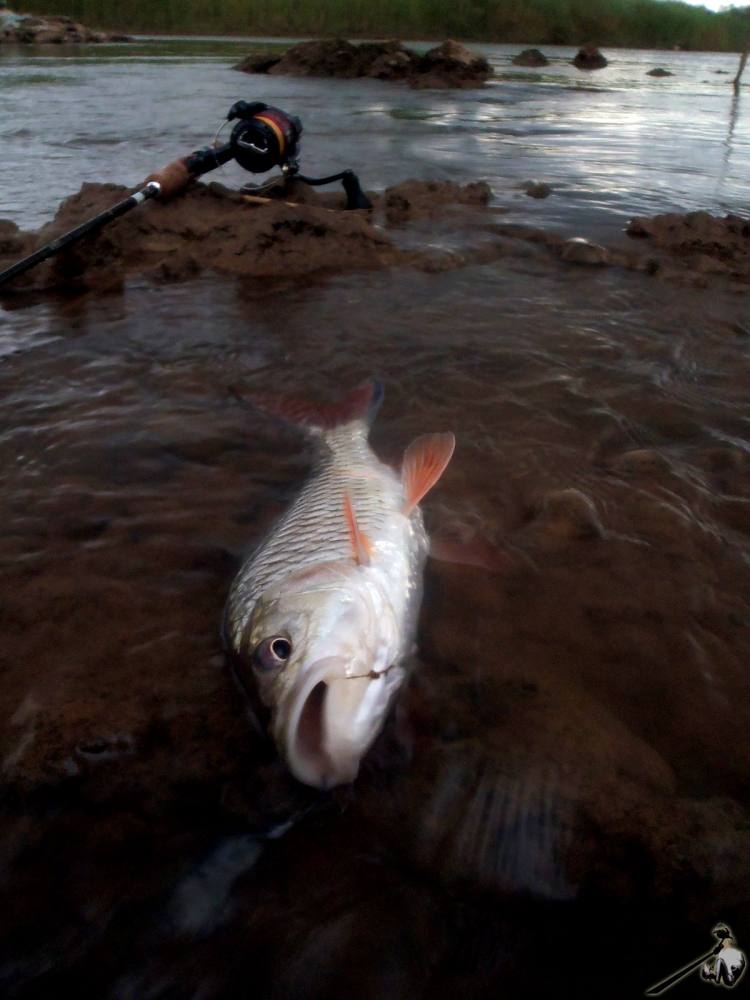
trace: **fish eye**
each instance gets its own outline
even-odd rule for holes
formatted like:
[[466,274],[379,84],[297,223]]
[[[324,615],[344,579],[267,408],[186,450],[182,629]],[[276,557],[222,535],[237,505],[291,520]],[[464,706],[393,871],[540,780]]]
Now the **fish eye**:
[[276,669],[284,665],[291,655],[292,651],[291,641],[285,636],[277,636],[264,639],[256,648],[253,654],[253,663],[260,671],[268,671]]

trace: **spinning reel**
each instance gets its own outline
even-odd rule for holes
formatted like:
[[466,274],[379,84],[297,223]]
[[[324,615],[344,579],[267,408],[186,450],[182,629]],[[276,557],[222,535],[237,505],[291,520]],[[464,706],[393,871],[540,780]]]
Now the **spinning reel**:
[[[295,178],[311,186],[319,186],[341,181],[347,197],[346,209],[369,209],[373,206],[362,190],[357,177],[350,169],[321,179],[300,175],[298,160],[302,127],[300,119],[261,102],[238,101],[230,109],[224,122],[217,132],[213,144],[173,162],[150,176],[141,188],[128,197],[45,245],[11,266],[0,272],[0,286],[23,274],[38,264],[125,214],[144,202],[155,198],[168,199],[183,190],[193,178],[209,172],[233,160],[250,173],[264,173],[277,167],[282,172],[262,185],[246,185],[242,190],[249,194],[259,194]],[[218,137],[224,126],[235,121],[228,143],[217,145]]]
[[357,176],[349,169],[320,179],[301,175],[298,160],[303,127],[299,118],[261,102],[247,102],[241,100],[232,105],[223,124],[218,130],[216,139],[227,124],[235,122],[228,142],[223,145],[207,147],[192,154],[185,163],[192,176],[197,176],[232,160],[251,173],[265,173],[277,167],[282,172],[261,185],[246,184],[242,189],[245,193],[260,194],[277,186],[280,182],[284,186],[293,178],[312,186],[320,186],[341,181],[347,197],[346,209],[368,209],[373,206],[362,190]]

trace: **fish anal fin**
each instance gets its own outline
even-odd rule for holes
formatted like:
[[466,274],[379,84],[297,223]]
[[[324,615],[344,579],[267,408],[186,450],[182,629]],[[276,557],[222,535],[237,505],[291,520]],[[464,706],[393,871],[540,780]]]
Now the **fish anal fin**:
[[365,532],[360,529],[349,492],[347,491],[344,496],[344,513],[347,523],[353,556],[357,565],[369,565],[373,551],[373,544]]
[[442,534],[430,538],[429,556],[437,561],[462,566],[475,567],[495,573],[505,574],[514,567],[514,561],[508,552],[480,537],[461,539]]
[[405,502],[404,513],[410,514],[426,494],[437,482],[445,470],[452,456],[455,445],[455,436],[451,433],[437,433],[420,436],[411,443],[405,453],[402,468],[402,478]]

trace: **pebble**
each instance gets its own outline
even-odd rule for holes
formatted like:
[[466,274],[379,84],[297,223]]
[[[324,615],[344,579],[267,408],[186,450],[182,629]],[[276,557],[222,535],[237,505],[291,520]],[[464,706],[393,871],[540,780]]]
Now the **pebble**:
[[560,248],[560,257],[565,261],[573,263],[592,265],[607,265],[611,263],[610,252],[602,246],[580,237],[576,237],[564,241]]

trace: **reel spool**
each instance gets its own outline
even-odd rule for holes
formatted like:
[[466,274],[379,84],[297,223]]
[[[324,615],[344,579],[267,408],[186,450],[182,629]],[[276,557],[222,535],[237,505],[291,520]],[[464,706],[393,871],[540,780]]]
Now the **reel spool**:
[[265,173],[279,166],[282,170],[296,172],[301,136],[303,130],[300,118],[288,114],[282,110],[259,102],[238,101],[229,110],[226,120],[230,122],[239,119],[232,130],[229,144],[232,152],[232,156],[243,168],[252,173]]

